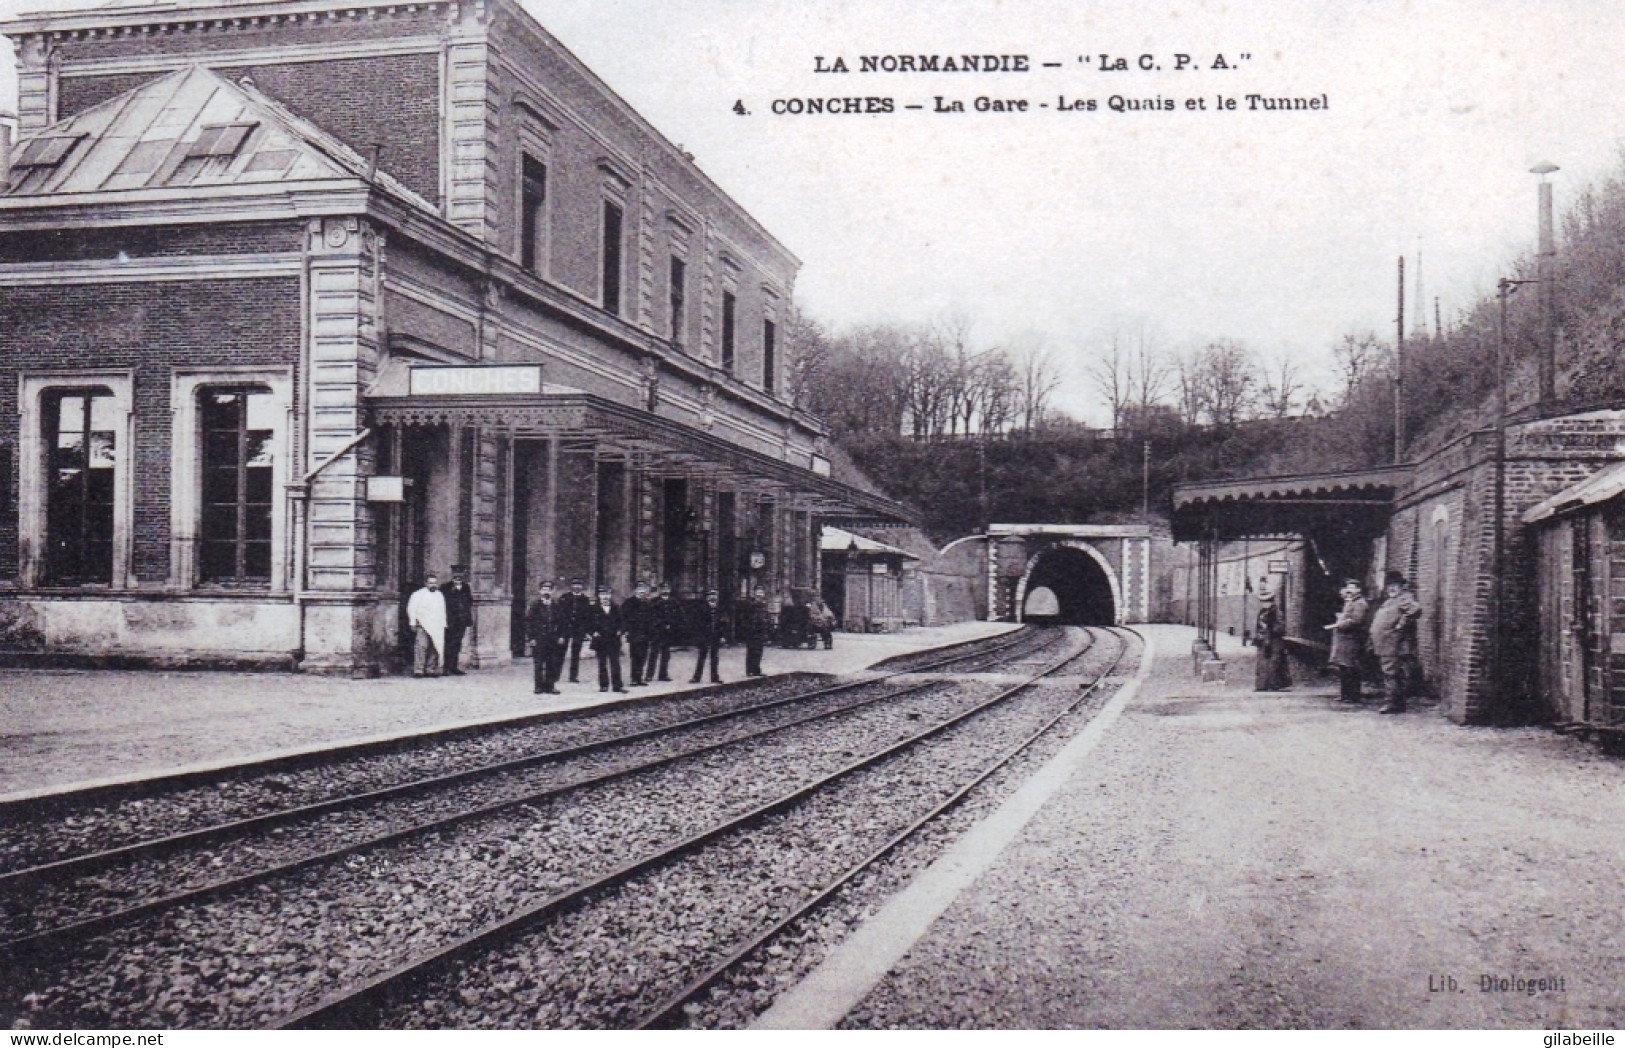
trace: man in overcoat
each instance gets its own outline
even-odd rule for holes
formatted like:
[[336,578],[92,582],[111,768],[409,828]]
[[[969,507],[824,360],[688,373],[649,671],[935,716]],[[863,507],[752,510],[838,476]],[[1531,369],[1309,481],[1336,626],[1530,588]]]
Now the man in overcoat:
[[762,659],[767,641],[771,636],[773,628],[773,614],[767,603],[765,588],[758,585],[753,588],[751,598],[744,608],[744,620],[741,625],[743,638],[746,646],[746,676],[763,676]]
[[569,666],[569,682],[578,683],[580,655],[583,645],[590,632],[591,621],[593,617],[594,602],[585,592],[585,583],[579,578],[572,578],[570,584],[570,592],[560,598],[568,630]]
[[1377,712],[1384,714],[1404,713],[1417,676],[1417,634],[1422,608],[1404,575],[1400,572],[1390,570],[1384,577],[1385,598],[1373,615],[1370,626],[1370,643],[1373,653],[1378,657],[1383,675],[1385,704]]
[[1325,628],[1332,633],[1331,652],[1327,663],[1338,670],[1340,681],[1340,702],[1357,703],[1361,701],[1361,661],[1365,645],[1366,627],[1369,609],[1363,594],[1363,587],[1358,580],[1350,578],[1345,580],[1340,593],[1344,603],[1334,622]]
[[472,626],[474,621],[472,592],[466,581],[467,567],[461,564],[452,565],[450,582],[442,588],[446,605],[446,627],[443,666],[445,675],[464,675],[460,667],[460,658],[466,631]]
[[698,611],[697,631],[698,657],[691,683],[700,683],[705,666],[709,659],[711,683],[721,683],[718,668],[720,647],[726,635],[728,626],[726,613],[721,605],[719,592],[714,588],[707,591],[705,604]]
[[642,686],[645,682],[645,665],[647,661],[651,638],[654,631],[654,606],[649,597],[649,586],[640,580],[635,587],[633,596],[622,603],[620,610],[625,627],[630,665],[631,686]]
[[643,678],[645,682],[656,681],[669,681],[669,663],[672,641],[679,625],[679,608],[672,596],[671,586],[667,583],[661,583],[657,599],[651,602],[651,617],[652,631]]
[[527,635],[533,646],[534,694],[560,694],[557,684],[569,638],[569,627],[562,604],[553,599],[553,582],[544,579],[538,586],[538,598],[529,605],[526,623]]
[[606,585],[598,589],[598,603],[591,609],[588,627],[592,648],[597,660],[600,692],[624,692],[621,661],[625,625],[621,609],[613,603],[611,590]]

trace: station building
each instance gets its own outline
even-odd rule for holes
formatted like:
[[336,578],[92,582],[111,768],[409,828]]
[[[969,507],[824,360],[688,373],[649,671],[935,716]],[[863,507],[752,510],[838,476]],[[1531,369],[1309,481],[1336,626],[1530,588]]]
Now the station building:
[[637,579],[669,580],[679,593],[819,590],[821,525],[907,522],[909,514],[831,454],[824,428],[787,399],[785,330],[799,261],[512,0],[217,0],[25,15],[0,27],[19,50],[19,137],[0,160],[0,659],[271,667],[363,675],[399,668],[402,598],[431,573],[466,564],[478,606],[470,648],[482,664],[518,651],[520,612],[539,580],[577,578],[627,594]]

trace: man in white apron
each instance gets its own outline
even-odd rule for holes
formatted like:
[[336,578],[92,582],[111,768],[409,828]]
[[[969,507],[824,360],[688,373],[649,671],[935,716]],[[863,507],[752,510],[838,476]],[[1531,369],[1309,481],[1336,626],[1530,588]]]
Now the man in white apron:
[[441,652],[444,648],[447,613],[444,595],[439,590],[439,579],[432,574],[425,579],[425,586],[412,594],[407,605],[408,622],[414,633],[413,660],[413,677],[438,676],[442,674]]

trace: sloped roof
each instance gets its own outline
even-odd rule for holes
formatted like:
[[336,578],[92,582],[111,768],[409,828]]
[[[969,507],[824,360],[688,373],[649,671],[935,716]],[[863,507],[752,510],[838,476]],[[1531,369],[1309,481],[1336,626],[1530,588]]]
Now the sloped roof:
[[355,179],[371,183],[432,212],[433,206],[383,172],[373,171],[363,157],[330,135],[245,83],[234,83],[201,66],[191,66],[153,80],[58,123],[22,137],[14,150],[9,184],[2,195],[13,197],[36,197],[173,188],[227,187],[261,183],[290,183]]
[[1555,516],[1607,501],[1625,492],[1625,462],[1619,462],[1606,467],[1592,476],[1538,503],[1523,514],[1522,521],[1526,524],[1534,524]]
[[855,545],[859,552],[897,555],[912,560],[919,560],[918,556],[900,548],[876,541],[826,524],[821,530],[820,547],[821,551],[848,551]]

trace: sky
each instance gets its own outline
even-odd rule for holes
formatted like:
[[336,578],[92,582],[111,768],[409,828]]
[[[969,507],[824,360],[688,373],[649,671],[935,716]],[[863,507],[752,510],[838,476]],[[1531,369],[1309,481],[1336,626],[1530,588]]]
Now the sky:
[[[1536,162],[1551,161],[1558,210],[1619,168],[1625,92],[1625,5],[1605,0],[1106,2],[1099,0],[526,0],[544,25],[802,260],[796,297],[809,314],[837,328],[876,321],[920,323],[955,312],[973,320],[972,340],[983,346],[1042,342],[1066,374],[1058,404],[1088,418],[1102,414],[1083,367],[1110,332],[1146,332],[1171,352],[1226,338],[1329,377],[1330,347],[1347,332],[1393,333],[1396,259],[1405,255],[1411,296],[1419,253],[1428,315],[1437,296],[1446,322],[1484,293],[1535,240]],[[1027,55],[1026,72],[858,72],[861,55]],[[853,96],[893,99],[890,114],[773,114],[775,101]],[[1321,110],[1249,111],[1247,95],[1325,100]],[[1026,112],[975,112],[976,98],[1027,101]],[[1177,108],[1112,112],[1111,99],[1169,101]],[[0,0],[0,16],[50,5],[52,0]],[[14,107],[14,80],[0,68],[0,110]],[[1125,71],[1102,70],[1101,54],[1127,60]],[[840,56],[853,73],[817,73]],[[967,111],[936,113],[937,96]],[[1218,95],[1236,100],[1236,110],[1217,110]]]

